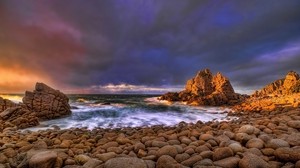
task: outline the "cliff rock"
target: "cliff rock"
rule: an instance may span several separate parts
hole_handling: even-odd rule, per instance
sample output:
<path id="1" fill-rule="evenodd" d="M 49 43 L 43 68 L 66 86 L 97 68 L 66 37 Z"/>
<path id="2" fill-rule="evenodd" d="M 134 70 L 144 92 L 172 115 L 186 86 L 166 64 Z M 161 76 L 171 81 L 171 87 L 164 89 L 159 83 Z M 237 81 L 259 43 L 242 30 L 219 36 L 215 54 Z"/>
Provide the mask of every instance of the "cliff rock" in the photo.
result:
<path id="1" fill-rule="evenodd" d="M 280 79 L 275 81 L 274 82 L 269 84 L 260 90 L 255 92 L 252 96 L 255 97 L 269 96 L 282 95 L 288 95 L 300 92 L 300 75 L 293 71 L 290 71 L 285 77 L 284 79 Z"/>
<path id="2" fill-rule="evenodd" d="M 55 90 L 48 86 L 42 83 L 37 83 L 33 92 L 26 91 L 25 95 L 23 98 L 23 103 L 16 104 L 9 100 L 0 97 L 0 131 L 8 127 L 26 128 L 39 125 L 39 120 L 41 119 L 43 120 L 56 118 L 64 116 L 71 114 L 70 105 L 69 107 L 68 101 L 69 101 L 68 97 L 59 91 Z"/>
<path id="3" fill-rule="evenodd" d="M 259 112 L 263 112 L 267 113 L 277 111 L 281 111 L 298 108 L 300 105 L 300 78 L 298 74 L 293 71 L 289 71 L 284 79 L 279 79 L 267 85 L 262 89 L 255 92 L 250 98 L 245 100 L 242 104 L 237 104 L 232 108 L 236 111 Z"/>
<path id="4" fill-rule="evenodd" d="M 26 91 L 25 93 L 25 97 L 23 98 L 23 102 L 26 106 L 28 110 L 35 112 L 38 118 L 43 119 L 50 119 L 57 118 L 71 114 L 70 106 L 68 103 L 69 100 L 67 96 L 61 92 L 52 88 L 48 86 L 43 83 L 36 83 L 35 90 L 32 92 Z"/>
<path id="5" fill-rule="evenodd" d="M 184 90 L 178 93 L 167 93 L 159 98 L 163 100 L 174 101 L 183 101 L 193 105 L 214 105 L 212 106 L 219 105 L 232 104 L 242 100 L 244 96 L 235 93 L 233 88 L 229 80 L 219 72 L 214 76 L 208 68 L 198 72 L 195 77 L 187 81 L 186 85 Z"/>

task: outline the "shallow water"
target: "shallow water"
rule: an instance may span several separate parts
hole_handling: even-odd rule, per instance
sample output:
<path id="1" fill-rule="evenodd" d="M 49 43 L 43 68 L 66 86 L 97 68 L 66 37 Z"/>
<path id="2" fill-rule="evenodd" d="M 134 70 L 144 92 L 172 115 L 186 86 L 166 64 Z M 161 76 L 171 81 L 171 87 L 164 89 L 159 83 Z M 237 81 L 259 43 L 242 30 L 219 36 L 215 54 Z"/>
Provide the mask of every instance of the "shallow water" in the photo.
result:
<path id="1" fill-rule="evenodd" d="M 67 117 L 58 119 L 41 122 L 41 126 L 31 129 L 45 129 L 55 125 L 61 128 L 81 127 L 85 127 L 92 129 L 96 127 L 109 128 L 132 127 L 143 127 L 157 125 L 173 126 L 182 121 L 189 123 L 195 123 L 199 120 L 205 122 L 215 120 L 220 120 L 225 119 L 226 115 L 225 111 L 229 109 L 209 107 L 201 107 L 189 106 L 182 103 L 174 103 L 172 104 L 165 101 L 161 101 L 157 100 L 157 96 L 149 95 L 70 95 L 70 104 L 72 107 L 72 115 Z"/>

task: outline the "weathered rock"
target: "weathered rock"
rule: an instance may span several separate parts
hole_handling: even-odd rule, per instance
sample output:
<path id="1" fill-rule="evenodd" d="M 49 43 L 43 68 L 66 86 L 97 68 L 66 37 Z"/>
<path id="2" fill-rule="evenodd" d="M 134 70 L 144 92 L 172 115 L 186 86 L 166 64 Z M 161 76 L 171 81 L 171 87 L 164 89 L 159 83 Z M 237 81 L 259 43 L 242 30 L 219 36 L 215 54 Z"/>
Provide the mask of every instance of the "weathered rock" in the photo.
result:
<path id="1" fill-rule="evenodd" d="M 253 96 L 259 97 L 271 95 L 278 95 L 287 94 L 298 93 L 300 90 L 300 79 L 299 75 L 295 72 L 290 70 L 284 79 L 280 79 L 268 85 L 259 91 L 256 92 Z"/>
<path id="2" fill-rule="evenodd" d="M 258 156 L 253 154 L 247 153 L 248 154 L 244 154 L 243 158 L 239 161 L 239 167 L 242 168 L 270 168 L 270 165 L 268 163 Z"/>
<path id="3" fill-rule="evenodd" d="M 167 93 L 159 98 L 163 100 L 174 101 L 185 101 L 193 105 L 217 105 L 232 104 L 232 102 L 239 102 L 244 97 L 235 93 L 228 79 L 218 72 L 214 77 L 208 68 L 203 70 L 198 72 L 198 74 L 193 78 L 187 81 L 186 85 L 185 90 L 178 93 Z"/>
<path id="4" fill-rule="evenodd" d="M 128 168 L 147 168 L 147 164 L 141 159 L 136 158 L 132 157 L 116 157 L 118 158 L 113 158 L 105 162 L 104 167 L 105 168 L 117 168 L 121 167 Z"/>
<path id="5" fill-rule="evenodd" d="M 10 100 L 2 98 L 1 96 L 0 99 L 0 111 L 1 112 L 7 109 L 8 108 L 16 107 L 17 105 L 17 104 Z M 0 112 L 0 117 L 1 118 L 2 117 L 1 114 Z"/>
<path id="6" fill-rule="evenodd" d="M 71 108 L 69 104 L 68 103 L 69 100 L 67 96 L 61 92 L 52 88 L 48 86 L 43 83 L 36 83 L 35 90 L 32 92 L 26 91 L 23 99 L 23 103 L 27 106 L 27 109 L 31 111 L 36 112 L 37 117 L 41 119 L 52 119 L 68 115 L 72 114 L 71 113 Z"/>
<path id="7" fill-rule="evenodd" d="M 52 168 L 55 164 L 57 157 L 57 153 L 53 151 L 43 151 L 45 152 L 40 152 L 32 156 L 29 160 L 29 167 L 32 168 Z"/>
<path id="8" fill-rule="evenodd" d="M 14 125 L 21 129 L 25 128 L 39 125 L 38 117 L 36 117 L 36 113 L 28 110 L 24 106 L 18 105 L 18 106 L 10 108 L 8 108 L 2 112 L 0 114 L 0 120 L 2 120 L 6 122 L 9 122 Z"/>

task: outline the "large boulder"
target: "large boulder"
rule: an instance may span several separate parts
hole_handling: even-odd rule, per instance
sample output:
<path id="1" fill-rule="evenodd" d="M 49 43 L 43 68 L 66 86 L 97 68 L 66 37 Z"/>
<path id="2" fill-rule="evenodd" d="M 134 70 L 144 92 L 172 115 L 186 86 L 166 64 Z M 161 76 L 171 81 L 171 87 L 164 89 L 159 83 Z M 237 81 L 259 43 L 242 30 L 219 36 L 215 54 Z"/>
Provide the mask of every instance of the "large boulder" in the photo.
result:
<path id="1" fill-rule="evenodd" d="M 35 90 L 32 92 L 26 91 L 25 96 L 23 99 L 23 103 L 27 106 L 28 110 L 35 112 L 36 112 L 37 117 L 41 119 L 52 119 L 72 114 L 71 113 L 70 106 L 68 103 L 69 100 L 67 96 L 58 90 L 56 90 L 50 87 L 43 83 L 36 83 Z"/>
<path id="2" fill-rule="evenodd" d="M 233 88 L 229 80 L 219 72 L 214 76 L 209 69 L 205 69 L 198 72 L 195 77 L 187 81 L 186 85 L 184 90 L 178 93 L 167 93 L 159 98 L 163 100 L 174 101 L 184 101 L 189 104 L 196 105 L 214 105 L 212 106 L 219 105 L 232 104 L 243 100 L 244 96 L 235 93 Z"/>
<path id="3" fill-rule="evenodd" d="M 69 98 L 58 90 L 55 90 L 48 86 L 42 83 L 37 83 L 33 92 L 26 91 L 25 96 L 22 103 L 17 104 L 9 100 L 0 97 L 0 132 L 5 128 L 10 127 L 25 128 L 39 125 L 39 119 L 43 120 L 56 118 L 64 116 L 71 114 L 70 105 L 68 104 Z"/>

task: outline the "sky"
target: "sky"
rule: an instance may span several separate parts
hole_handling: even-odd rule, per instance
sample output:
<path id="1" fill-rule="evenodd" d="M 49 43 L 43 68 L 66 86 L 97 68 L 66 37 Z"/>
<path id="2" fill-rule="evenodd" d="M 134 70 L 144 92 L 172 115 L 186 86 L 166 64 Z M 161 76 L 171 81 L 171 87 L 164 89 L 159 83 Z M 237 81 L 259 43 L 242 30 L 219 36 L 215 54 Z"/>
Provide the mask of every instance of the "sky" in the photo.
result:
<path id="1" fill-rule="evenodd" d="M 14 0 L 0 0 L 0 93 L 19 93 L 33 89 L 35 82 L 43 82 L 68 93 L 162 93 L 168 91 L 181 90 L 188 79 L 192 77 L 201 69 L 208 68 L 215 73 L 219 71 L 229 78 L 236 91 L 241 92 L 250 92 L 284 76 L 291 70 L 300 72 L 300 0 L 283 1 L 279 0 L 253 0 L 249 1 L 233 0 L 100 0 L 28 0 L 24 1 Z"/>

